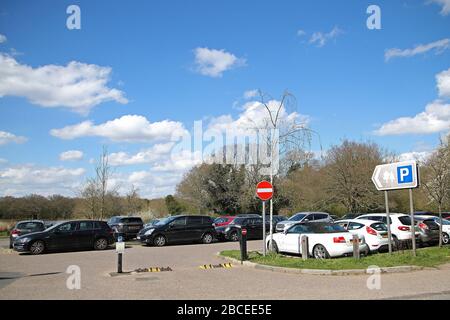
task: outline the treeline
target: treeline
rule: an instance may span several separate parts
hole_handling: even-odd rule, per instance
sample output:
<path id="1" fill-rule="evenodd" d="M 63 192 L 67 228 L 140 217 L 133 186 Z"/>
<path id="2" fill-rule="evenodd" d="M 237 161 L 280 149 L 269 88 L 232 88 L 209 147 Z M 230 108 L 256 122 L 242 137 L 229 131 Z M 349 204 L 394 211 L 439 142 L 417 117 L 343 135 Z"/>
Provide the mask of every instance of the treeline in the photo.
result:
<path id="1" fill-rule="evenodd" d="M 280 174 L 274 177 L 275 196 L 273 201 L 274 213 L 289 215 L 301 211 L 325 211 L 339 216 L 349 212 L 377 212 L 384 211 L 384 195 L 375 188 L 371 180 L 372 173 L 376 165 L 389 162 L 398 161 L 397 157 L 376 144 L 369 142 L 356 142 L 345 140 L 339 145 L 333 146 L 322 159 L 315 159 L 311 154 L 305 153 L 291 154 L 282 159 Z M 228 214 L 261 212 L 261 202 L 255 198 L 255 187 L 257 182 L 268 177 L 260 175 L 253 167 L 212 164 L 203 164 L 188 171 L 177 188 L 177 197 L 195 207 L 197 212 L 212 212 Z M 448 142 L 444 143 L 425 161 L 421 163 L 422 186 L 414 191 L 414 203 L 416 211 L 438 211 L 440 202 L 441 209 L 450 210 L 450 155 Z M 389 201 L 391 212 L 409 212 L 409 199 L 407 190 L 389 192 Z"/>

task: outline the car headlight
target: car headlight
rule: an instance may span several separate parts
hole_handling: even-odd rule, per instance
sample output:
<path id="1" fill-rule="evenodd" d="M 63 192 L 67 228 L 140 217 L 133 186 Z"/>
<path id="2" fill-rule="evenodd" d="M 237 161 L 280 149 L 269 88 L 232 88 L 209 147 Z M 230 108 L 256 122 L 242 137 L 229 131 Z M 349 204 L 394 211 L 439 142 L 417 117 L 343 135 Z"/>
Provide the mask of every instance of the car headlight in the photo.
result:
<path id="1" fill-rule="evenodd" d="M 225 232 L 231 231 L 229 230 L 232 228 L 228 227 L 224 229 L 224 233 Z"/>
<path id="2" fill-rule="evenodd" d="M 154 229 L 150 229 L 146 231 L 145 234 L 146 235 L 151 235 L 153 233 Z"/>

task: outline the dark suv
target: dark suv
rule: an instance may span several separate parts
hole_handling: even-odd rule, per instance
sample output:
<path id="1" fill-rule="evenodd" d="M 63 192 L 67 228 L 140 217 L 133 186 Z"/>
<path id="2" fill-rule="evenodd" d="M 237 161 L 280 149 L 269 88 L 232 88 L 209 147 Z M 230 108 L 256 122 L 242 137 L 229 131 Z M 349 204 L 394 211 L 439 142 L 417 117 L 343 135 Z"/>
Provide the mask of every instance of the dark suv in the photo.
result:
<path id="1" fill-rule="evenodd" d="M 213 219 L 208 216 L 179 215 L 165 218 L 162 219 L 155 224 L 141 230 L 137 236 L 137 239 L 143 243 L 148 245 L 163 246 L 169 243 L 196 242 L 202 242 L 208 244 L 212 242 L 216 237 L 216 233 L 213 224 Z"/>
<path id="2" fill-rule="evenodd" d="M 113 232 L 106 222 L 102 221 L 86 220 L 80 220 L 78 221 L 68 221 L 57 224 L 43 231 L 31 233 L 17 237 L 14 241 L 13 246 L 14 250 L 21 252 L 29 252 L 33 254 L 40 254 L 46 251 L 61 250 L 74 250 L 88 248 L 98 250 L 105 250 L 110 245 L 114 243 Z"/>
<path id="3" fill-rule="evenodd" d="M 121 236 L 126 240 L 135 238 L 144 225 L 142 220 L 140 217 L 122 216 L 115 216 L 108 219 L 108 224 L 113 230 L 115 234 L 115 237 Z"/>
<path id="4" fill-rule="evenodd" d="M 220 227 L 216 228 L 218 234 L 218 238 L 224 240 L 238 241 L 239 237 L 240 229 L 247 229 L 247 239 L 263 239 L 263 219 L 260 217 L 236 217 L 228 226 L 224 227 Z M 266 223 L 266 232 L 269 232 L 269 220 Z"/>

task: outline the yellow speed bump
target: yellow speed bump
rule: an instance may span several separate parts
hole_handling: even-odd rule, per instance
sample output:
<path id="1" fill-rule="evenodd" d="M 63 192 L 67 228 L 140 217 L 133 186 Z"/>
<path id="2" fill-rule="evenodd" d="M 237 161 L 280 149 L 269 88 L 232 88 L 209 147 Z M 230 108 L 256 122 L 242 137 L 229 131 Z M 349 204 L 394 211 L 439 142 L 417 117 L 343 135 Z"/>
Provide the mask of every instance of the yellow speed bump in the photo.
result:
<path id="1" fill-rule="evenodd" d="M 142 272 L 158 272 L 171 271 L 173 270 L 169 267 L 151 267 L 147 268 L 141 268 L 134 270 L 139 273 Z"/>
<path id="2" fill-rule="evenodd" d="M 220 268 L 232 268 L 232 264 L 230 263 L 222 263 L 224 264 L 219 264 L 215 265 L 209 264 L 201 265 L 199 268 L 204 270 Z"/>

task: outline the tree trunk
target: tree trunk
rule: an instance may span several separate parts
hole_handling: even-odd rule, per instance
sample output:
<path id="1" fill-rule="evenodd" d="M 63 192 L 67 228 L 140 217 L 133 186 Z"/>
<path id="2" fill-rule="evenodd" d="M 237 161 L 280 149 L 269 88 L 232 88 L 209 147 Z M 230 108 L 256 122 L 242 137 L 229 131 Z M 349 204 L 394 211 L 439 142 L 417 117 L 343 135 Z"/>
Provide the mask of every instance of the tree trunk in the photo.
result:
<path id="1" fill-rule="evenodd" d="M 442 245 L 442 227 L 443 223 L 442 216 L 442 211 L 441 204 L 439 204 L 439 246 L 441 249 Z"/>

